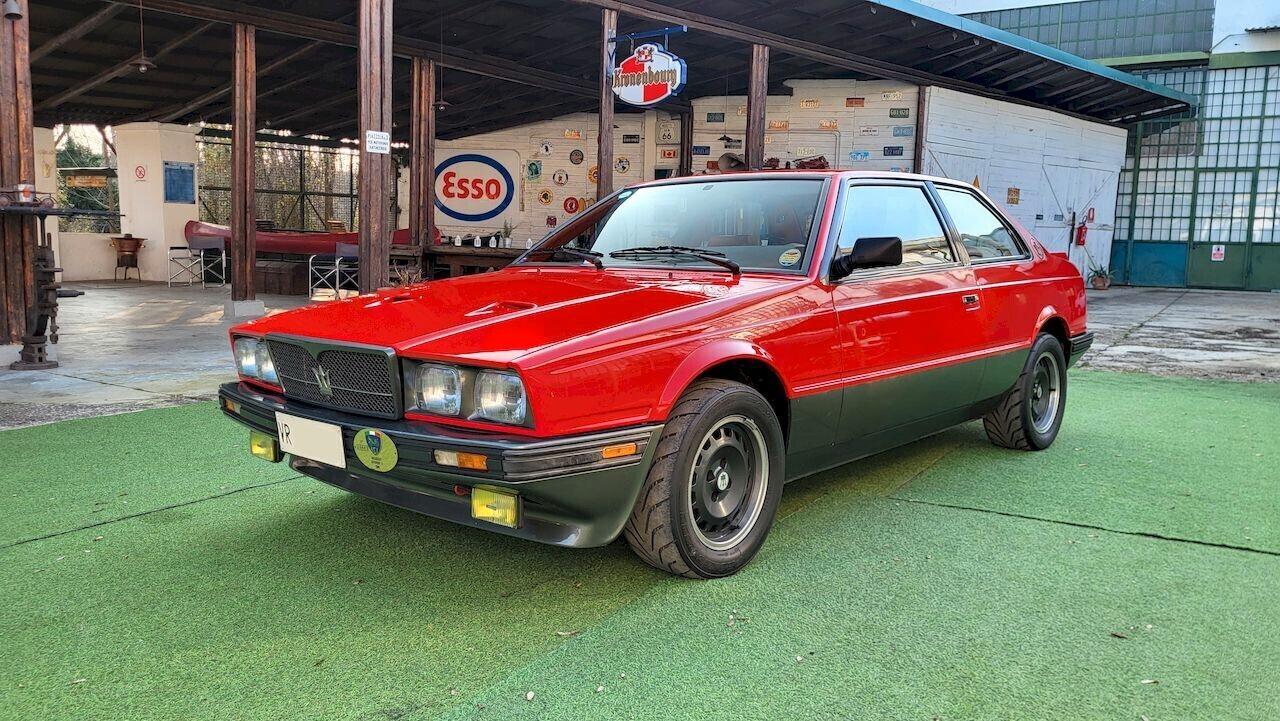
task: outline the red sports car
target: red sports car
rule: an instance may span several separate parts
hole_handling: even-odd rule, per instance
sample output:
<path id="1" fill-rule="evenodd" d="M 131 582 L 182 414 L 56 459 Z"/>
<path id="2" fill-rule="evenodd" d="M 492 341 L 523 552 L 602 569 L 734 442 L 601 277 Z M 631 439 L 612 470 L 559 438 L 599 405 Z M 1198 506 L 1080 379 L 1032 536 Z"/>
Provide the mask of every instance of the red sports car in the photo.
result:
<path id="1" fill-rule="evenodd" d="M 622 535 L 645 562 L 676 574 L 707 579 L 737 572 L 759 551 L 775 517 L 785 483 L 981 417 L 993 444 L 1036 451 L 1052 444 L 1063 420 L 1069 367 L 1090 346 L 1082 278 L 1072 263 L 1051 253 L 974 187 L 945 179 L 895 173 L 837 172 L 765 172 L 666 180 L 619 190 L 578 215 L 502 271 L 426 283 L 295 310 L 236 326 L 230 333 L 240 381 L 220 388 L 222 410 L 250 428 L 251 451 L 333 485 L 407 509 L 519 537 L 568 546 L 599 546 Z"/>

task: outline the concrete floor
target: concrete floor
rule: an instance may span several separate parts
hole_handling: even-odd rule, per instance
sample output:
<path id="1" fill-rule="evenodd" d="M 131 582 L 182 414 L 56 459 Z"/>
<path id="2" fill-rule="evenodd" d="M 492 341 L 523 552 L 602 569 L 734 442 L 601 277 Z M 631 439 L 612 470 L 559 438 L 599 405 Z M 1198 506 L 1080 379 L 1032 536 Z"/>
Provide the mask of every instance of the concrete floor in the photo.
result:
<path id="1" fill-rule="evenodd" d="M 40 424 L 68 418 L 117 413 L 211 398 L 218 384 L 234 377 L 222 309 L 228 289 L 170 288 L 155 284 L 118 284 L 107 282 L 68 285 L 86 291 L 83 297 L 62 301 L 60 318 L 63 337 L 57 349 L 61 367 L 52 371 L 22 372 L 6 370 L 17 355 L 16 345 L 0 349 L 0 428 Z M 1196 377 L 1280 381 L 1280 294 L 1153 289 L 1117 288 L 1103 292 L 1090 292 L 1090 328 L 1098 335 L 1093 349 L 1082 362 L 1083 367 Z M 305 298 L 290 296 L 269 296 L 262 298 L 271 312 L 303 305 Z"/>
<path id="2" fill-rule="evenodd" d="M 218 384 L 234 378 L 227 335 L 231 323 L 222 321 L 223 303 L 229 299 L 229 288 L 167 287 L 163 284 L 105 283 L 70 283 L 68 287 L 86 291 L 84 296 L 60 301 L 60 342 L 56 347 L 60 367 L 49 371 L 9 371 L 9 363 L 17 359 L 18 346 L 0 346 L 0 428 L 39 424 L 67 418 L 118 413 L 214 397 Z M 302 305 L 306 299 L 293 296 L 262 296 L 270 313 Z"/>
<path id="3" fill-rule="evenodd" d="M 1250 381 L 1280 381 L 1280 293 L 1140 288 L 1115 288 L 1103 292 L 1089 291 L 1089 329 L 1096 333 L 1095 345 L 1080 363 L 1084 367 L 1199 378 Z"/>

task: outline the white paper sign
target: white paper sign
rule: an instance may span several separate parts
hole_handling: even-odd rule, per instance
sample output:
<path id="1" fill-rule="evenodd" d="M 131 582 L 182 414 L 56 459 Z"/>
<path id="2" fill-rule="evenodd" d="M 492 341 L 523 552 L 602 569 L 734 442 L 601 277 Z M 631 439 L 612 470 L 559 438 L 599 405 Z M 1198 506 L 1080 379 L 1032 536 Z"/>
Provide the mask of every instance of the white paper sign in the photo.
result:
<path id="1" fill-rule="evenodd" d="M 390 133 L 381 131 L 367 130 L 365 134 L 364 144 L 366 152 L 377 154 L 389 154 L 391 149 L 391 137 Z"/>
<path id="2" fill-rule="evenodd" d="M 1211 247 L 1211 262 L 1221 262 L 1225 260 L 1225 245 L 1221 244 L 1213 244 Z"/>

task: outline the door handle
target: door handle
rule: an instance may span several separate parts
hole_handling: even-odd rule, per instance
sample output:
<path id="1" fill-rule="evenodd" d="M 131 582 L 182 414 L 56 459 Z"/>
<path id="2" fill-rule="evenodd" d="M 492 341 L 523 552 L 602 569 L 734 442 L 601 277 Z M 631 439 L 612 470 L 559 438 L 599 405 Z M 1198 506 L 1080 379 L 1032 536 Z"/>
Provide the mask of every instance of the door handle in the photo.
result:
<path id="1" fill-rule="evenodd" d="M 962 301 L 966 308 L 966 310 L 973 310 L 979 308 L 979 296 L 976 294 L 966 294 L 962 296 Z"/>

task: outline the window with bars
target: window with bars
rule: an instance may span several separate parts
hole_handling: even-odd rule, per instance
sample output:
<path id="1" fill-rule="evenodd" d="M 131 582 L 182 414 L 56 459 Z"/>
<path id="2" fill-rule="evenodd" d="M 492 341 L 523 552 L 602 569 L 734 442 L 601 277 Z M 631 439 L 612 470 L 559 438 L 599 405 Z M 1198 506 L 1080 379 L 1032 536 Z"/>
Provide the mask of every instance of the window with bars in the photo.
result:
<path id="1" fill-rule="evenodd" d="M 339 226 L 346 230 L 358 230 L 358 187 L 359 153 L 353 149 L 347 149 L 260 142 L 256 148 L 256 218 L 282 230 L 323 231 Z M 207 222 L 228 224 L 230 216 L 230 140 L 203 136 L 199 141 L 200 217 Z M 391 219 L 395 228 L 395 185 L 393 181 Z"/>
<path id="2" fill-rule="evenodd" d="M 966 17 L 1087 58 L 1107 58 L 1154 55 L 1182 52 L 1207 52 L 1211 49 L 1214 0 L 1085 0 L 1076 2 L 973 13 Z"/>
<path id="3" fill-rule="evenodd" d="M 1201 103 L 1192 117 L 1163 119 L 1139 122 L 1130 133 L 1127 157 L 1120 176 L 1115 242 L 1147 242 L 1280 243 L 1277 202 L 1280 197 L 1280 66 L 1225 69 L 1187 68 L 1140 72 L 1144 78 L 1197 96 Z"/>

